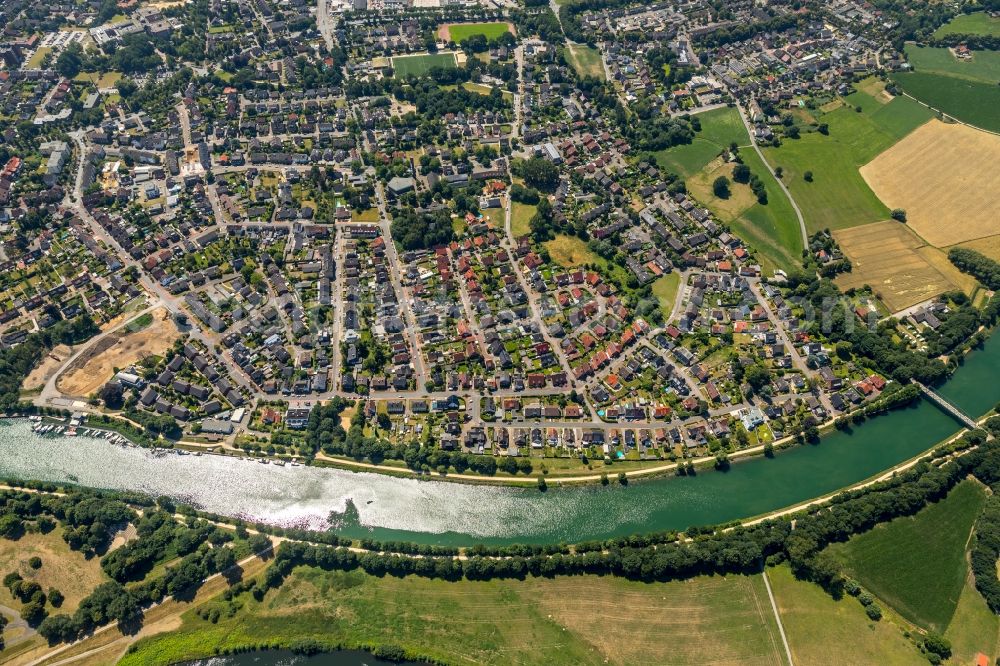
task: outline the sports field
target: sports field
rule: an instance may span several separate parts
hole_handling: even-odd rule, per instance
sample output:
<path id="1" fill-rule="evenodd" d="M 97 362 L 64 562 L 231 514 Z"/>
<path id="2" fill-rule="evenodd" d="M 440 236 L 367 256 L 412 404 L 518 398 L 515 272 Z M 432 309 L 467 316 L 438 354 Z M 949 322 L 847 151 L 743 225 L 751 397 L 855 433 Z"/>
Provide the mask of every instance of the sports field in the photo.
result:
<path id="1" fill-rule="evenodd" d="M 391 58 L 391 63 L 397 77 L 418 76 L 424 76 L 434 67 L 457 67 L 455 53 L 446 53 L 424 54 L 401 56 L 395 56 Z"/>
<path id="2" fill-rule="evenodd" d="M 969 35 L 1000 36 L 1000 18 L 995 18 L 984 12 L 975 12 L 968 14 L 961 14 L 936 30 L 933 36 L 939 38 L 954 34 Z"/>
<path id="3" fill-rule="evenodd" d="M 453 23 L 441 25 L 438 29 L 438 36 L 445 41 L 452 41 L 459 43 L 475 35 L 482 35 L 488 40 L 494 40 L 506 33 L 514 34 L 513 26 L 509 23 L 503 22 L 489 22 L 487 23 Z"/>
<path id="4" fill-rule="evenodd" d="M 999 233 L 996 195 L 1000 188 L 1000 137 L 957 124 L 947 124 L 934 120 L 921 127 L 861 168 L 861 174 L 871 188 L 885 204 L 892 208 L 904 208 L 907 214 L 907 224 L 930 244 L 943 247 Z"/>
<path id="5" fill-rule="evenodd" d="M 178 630 L 139 641 L 136 651 L 126 655 L 120 664 L 164 664 L 213 655 L 213 649 L 251 644 L 288 644 L 291 640 L 312 638 L 327 644 L 350 646 L 396 645 L 443 663 L 507 664 L 547 663 L 556 666 L 567 664 L 704 664 L 707 648 L 714 664 L 783 665 L 780 639 L 760 576 L 703 577 L 681 582 L 646 584 L 609 577 L 588 576 L 479 582 L 367 576 L 364 572 L 327 572 L 300 567 L 277 590 L 270 591 L 259 603 L 247 592 L 238 598 L 238 610 L 231 618 L 224 612 L 216 625 L 188 610 Z"/>
<path id="6" fill-rule="evenodd" d="M 983 487 L 975 481 L 967 480 L 955 487 L 946 498 L 922 510 L 914 516 L 899 518 L 850 539 L 847 543 L 831 546 L 830 550 L 864 586 L 889 604 L 905 618 L 923 628 L 944 632 L 952 620 L 968 574 L 966 551 L 973 524 L 981 511 L 986 497 Z"/>
<path id="7" fill-rule="evenodd" d="M 816 120 L 829 126 L 828 136 L 817 132 L 803 132 L 800 139 L 785 139 L 779 147 L 764 148 L 765 155 L 772 166 L 781 166 L 784 172 L 783 180 L 802 210 L 808 231 L 845 228 L 887 219 L 890 211 L 871 190 L 859 173 L 859 168 L 932 117 L 932 113 L 912 100 L 900 96 L 887 103 L 865 92 L 855 92 L 844 99 L 845 104 L 825 113 L 815 109 Z M 813 181 L 808 183 L 804 177 L 806 171 L 812 171 Z"/>
<path id="8" fill-rule="evenodd" d="M 1000 78 L 1000 53 L 989 51 L 975 51 L 971 60 L 959 60 L 947 48 L 921 47 L 907 45 L 906 54 L 915 71 L 895 73 L 892 78 L 906 93 L 937 109 L 962 121 L 990 131 L 1000 132 L 1000 115 L 995 111 L 1000 105 L 1000 87 L 996 86 Z"/>
<path id="9" fill-rule="evenodd" d="M 840 288 L 845 290 L 869 285 L 893 313 L 949 290 L 958 287 L 921 252 L 927 245 L 901 223 L 890 220 L 851 228 L 833 231 L 834 236 L 853 266 L 852 271 L 838 276 L 835 281 Z"/>

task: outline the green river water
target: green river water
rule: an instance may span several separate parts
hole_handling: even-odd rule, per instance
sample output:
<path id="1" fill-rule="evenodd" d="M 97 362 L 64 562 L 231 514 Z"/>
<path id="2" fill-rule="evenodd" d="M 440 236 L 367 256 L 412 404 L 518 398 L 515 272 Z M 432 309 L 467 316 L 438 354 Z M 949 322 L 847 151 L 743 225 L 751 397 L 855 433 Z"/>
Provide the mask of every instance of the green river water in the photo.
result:
<path id="1" fill-rule="evenodd" d="M 869 421 L 849 432 L 833 432 L 816 445 L 798 446 L 771 459 L 758 457 L 733 465 L 728 472 L 703 472 L 692 478 L 667 477 L 633 482 L 628 485 L 551 487 L 545 494 L 536 490 L 437 482 L 313 467 L 279 467 L 217 456 L 183 456 L 115 446 L 101 439 L 40 437 L 31 433 L 27 421 L 0 425 L 0 472 L 2 476 L 78 483 L 85 486 L 137 490 L 154 496 L 166 494 L 209 511 L 258 521 L 322 529 L 331 526 L 343 535 L 450 545 L 571 542 L 725 522 L 778 510 L 855 484 L 924 452 L 959 429 L 959 424 L 934 404 L 924 399 L 915 405 Z M 995 380 L 1000 374 L 1000 341 L 994 335 L 981 350 L 974 351 L 940 393 L 973 417 L 987 413 L 1000 399 Z"/>

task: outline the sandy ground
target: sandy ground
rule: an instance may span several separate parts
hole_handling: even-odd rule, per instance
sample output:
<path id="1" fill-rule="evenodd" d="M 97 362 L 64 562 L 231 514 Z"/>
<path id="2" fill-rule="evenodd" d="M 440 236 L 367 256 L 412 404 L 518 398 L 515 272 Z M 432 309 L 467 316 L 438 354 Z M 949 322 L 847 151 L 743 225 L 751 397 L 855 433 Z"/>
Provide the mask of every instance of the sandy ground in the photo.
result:
<path id="1" fill-rule="evenodd" d="M 907 225 L 933 246 L 944 247 L 993 235 L 999 232 L 996 195 L 1000 188 L 1000 137 L 964 126 L 932 120 L 919 128 L 861 168 L 860 173 L 878 197 L 890 208 L 903 208 L 907 214 Z"/>
<path id="2" fill-rule="evenodd" d="M 63 363 L 72 353 L 72 347 L 65 345 L 58 345 L 51 350 L 32 371 L 25 380 L 23 384 L 23 390 L 31 390 L 43 387 L 54 374 L 61 368 Z"/>
<path id="3" fill-rule="evenodd" d="M 75 396 L 86 397 L 93 393 L 113 376 L 116 368 L 123 369 L 150 355 L 159 355 L 164 353 L 180 335 L 168 312 L 161 308 L 153 312 L 154 322 L 147 327 L 134 333 L 122 332 L 110 335 L 97 343 L 77 359 L 64 375 L 57 380 L 57 387 L 64 393 Z"/>

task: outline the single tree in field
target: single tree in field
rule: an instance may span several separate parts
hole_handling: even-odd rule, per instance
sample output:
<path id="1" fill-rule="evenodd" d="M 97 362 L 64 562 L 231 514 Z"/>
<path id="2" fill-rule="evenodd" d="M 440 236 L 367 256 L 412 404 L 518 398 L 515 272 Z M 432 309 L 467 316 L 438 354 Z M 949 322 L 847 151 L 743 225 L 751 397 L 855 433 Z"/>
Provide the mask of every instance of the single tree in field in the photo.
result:
<path id="1" fill-rule="evenodd" d="M 750 168 L 744 164 L 737 164 L 733 170 L 733 180 L 736 182 L 745 184 L 749 182 L 751 175 Z"/>
<path id="2" fill-rule="evenodd" d="M 805 181 L 808 182 L 813 182 L 813 172 L 811 171 L 805 171 L 804 176 L 803 176 Z"/>
<path id="3" fill-rule="evenodd" d="M 730 180 L 724 176 L 719 176 L 713 183 L 713 192 L 717 198 L 726 199 L 730 197 Z"/>
<path id="4" fill-rule="evenodd" d="M 897 208 L 891 211 L 891 217 L 895 220 L 904 223 L 908 220 L 905 209 Z"/>

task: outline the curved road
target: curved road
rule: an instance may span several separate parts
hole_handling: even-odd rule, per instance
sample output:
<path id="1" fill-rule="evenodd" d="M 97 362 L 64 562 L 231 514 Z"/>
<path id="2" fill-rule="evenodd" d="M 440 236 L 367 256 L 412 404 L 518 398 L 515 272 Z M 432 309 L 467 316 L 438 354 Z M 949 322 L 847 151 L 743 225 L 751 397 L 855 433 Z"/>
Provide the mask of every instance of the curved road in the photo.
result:
<path id="1" fill-rule="evenodd" d="M 803 248 L 808 248 L 808 236 L 803 216 L 800 209 L 785 184 L 777 175 L 774 170 L 766 159 L 753 136 L 753 129 L 742 108 L 738 103 L 736 107 L 748 133 L 752 146 L 765 166 L 774 178 L 777 183 L 788 199 L 796 215 L 799 225 L 803 244 Z"/>

